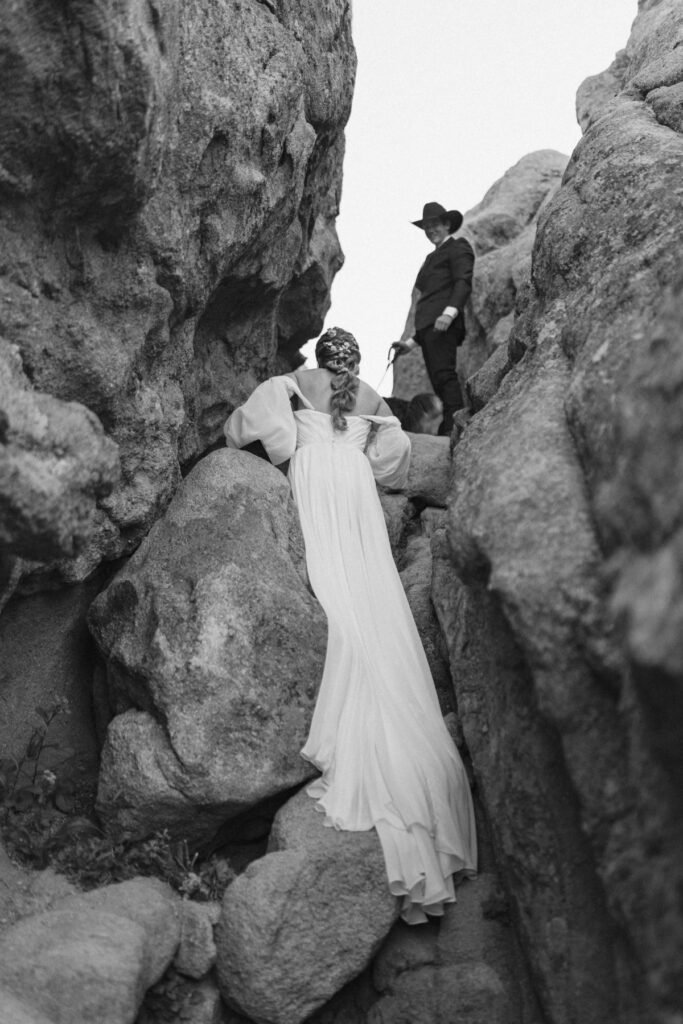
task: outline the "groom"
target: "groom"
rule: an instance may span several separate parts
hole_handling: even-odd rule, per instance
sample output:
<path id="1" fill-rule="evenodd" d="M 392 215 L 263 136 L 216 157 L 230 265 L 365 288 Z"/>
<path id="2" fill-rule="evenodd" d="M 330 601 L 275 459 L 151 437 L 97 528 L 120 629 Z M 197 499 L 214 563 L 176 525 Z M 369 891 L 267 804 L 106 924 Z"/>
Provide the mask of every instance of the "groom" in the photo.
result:
<path id="1" fill-rule="evenodd" d="M 464 405 L 461 389 L 456 370 L 456 351 L 465 339 L 464 306 L 471 292 L 474 258 L 473 249 L 466 239 L 454 237 L 464 220 L 459 210 L 448 211 L 437 202 L 424 204 L 422 219 L 412 222 L 424 231 L 435 250 L 427 256 L 418 274 L 412 296 L 411 306 L 401 339 L 390 346 L 396 358 L 420 345 L 432 388 L 443 404 L 443 417 L 439 434 L 450 434 L 453 427 L 453 413 Z"/>

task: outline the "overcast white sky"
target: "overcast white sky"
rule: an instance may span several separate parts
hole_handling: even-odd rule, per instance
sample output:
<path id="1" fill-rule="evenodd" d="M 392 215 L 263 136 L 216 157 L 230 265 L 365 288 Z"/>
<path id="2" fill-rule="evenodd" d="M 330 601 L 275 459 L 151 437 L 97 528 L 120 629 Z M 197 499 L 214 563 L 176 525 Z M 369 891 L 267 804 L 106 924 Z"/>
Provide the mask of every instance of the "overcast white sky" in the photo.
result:
<path id="1" fill-rule="evenodd" d="M 358 73 L 351 117 L 348 125 L 342 201 L 337 227 L 347 261 L 335 279 L 326 326 L 342 326 L 355 334 L 363 352 L 361 377 L 376 388 L 385 367 L 387 347 L 401 335 L 416 273 L 431 246 L 411 221 L 420 218 L 424 202 L 433 200 L 465 212 L 478 203 L 492 183 L 525 154 L 546 147 L 569 154 L 580 138 L 574 107 L 576 88 L 586 76 L 603 71 L 626 42 L 637 11 L 637 0 L 455 0 L 353 0 L 353 34 L 358 56 Z M 390 373 L 379 390 L 391 393 Z"/>

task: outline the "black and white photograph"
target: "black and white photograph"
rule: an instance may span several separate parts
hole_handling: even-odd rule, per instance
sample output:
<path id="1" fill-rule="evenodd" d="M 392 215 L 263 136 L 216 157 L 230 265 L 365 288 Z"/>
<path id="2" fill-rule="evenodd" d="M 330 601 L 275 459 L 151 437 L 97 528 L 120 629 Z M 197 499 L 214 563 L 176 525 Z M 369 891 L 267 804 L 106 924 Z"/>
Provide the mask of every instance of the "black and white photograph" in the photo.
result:
<path id="1" fill-rule="evenodd" d="M 6 0 L 0 0 L 0 1024 L 683 1024 L 683 0 Z"/>

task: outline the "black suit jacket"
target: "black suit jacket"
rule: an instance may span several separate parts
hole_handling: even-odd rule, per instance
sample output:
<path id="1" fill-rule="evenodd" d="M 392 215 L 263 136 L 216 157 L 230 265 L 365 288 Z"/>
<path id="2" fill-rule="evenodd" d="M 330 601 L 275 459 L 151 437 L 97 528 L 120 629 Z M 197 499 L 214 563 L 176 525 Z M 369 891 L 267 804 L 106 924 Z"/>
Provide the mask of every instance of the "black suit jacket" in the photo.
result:
<path id="1" fill-rule="evenodd" d="M 463 238 L 455 238 L 449 237 L 426 258 L 418 274 L 415 285 L 420 294 L 415 313 L 415 331 L 432 325 L 447 305 L 457 307 L 459 312 L 456 321 L 464 325 L 463 308 L 471 292 L 475 256 L 471 245 Z"/>

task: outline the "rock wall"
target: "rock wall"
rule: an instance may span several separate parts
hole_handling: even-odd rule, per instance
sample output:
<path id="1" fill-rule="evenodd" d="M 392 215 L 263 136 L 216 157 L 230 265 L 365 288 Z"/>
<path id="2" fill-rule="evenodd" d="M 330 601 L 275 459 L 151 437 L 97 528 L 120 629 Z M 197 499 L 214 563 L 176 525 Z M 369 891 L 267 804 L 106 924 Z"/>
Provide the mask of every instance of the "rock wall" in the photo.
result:
<path id="1" fill-rule="evenodd" d="M 630 40 L 608 71 L 582 85 L 577 104 L 584 135 L 568 164 L 561 187 L 539 214 L 529 287 L 519 297 L 502 383 L 474 417 L 456 448 L 447 527 L 434 541 L 435 571 L 433 595 L 449 644 L 460 717 L 491 827 L 495 850 L 544 1012 L 552 1023 L 673 1024 L 681 1020 L 683 932 L 681 814 L 683 731 L 683 492 L 683 281 L 680 270 L 683 217 L 681 106 L 683 83 L 683 9 L 673 0 L 642 1 Z"/>
<path id="2" fill-rule="evenodd" d="M 4 98 L 0 119 L 0 339 L 13 365 L 14 385 L 2 389 L 0 477 L 4 543 L 24 562 L 49 563 L 51 575 L 72 583 L 85 577 L 99 561 L 131 552 L 166 506 L 178 483 L 180 468 L 217 440 L 225 414 L 265 376 L 298 361 L 297 348 L 322 327 L 331 280 L 343 261 L 334 226 L 340 192 L 344 125 L 349 114 L 355 66 L 348 0 L 201 0 L 193 4 L 121 1 L 100 6 L 81 0 L 67 4 L 11 3 L 0 25 L 0 71 Z M 5 585 L 17 579 L 5 566 Z"/>
<path id="3" fill-rule="evenodd" d="M 527 286 L 531 264 L 531 254 L 539 216 L 559 186 L 568 158 L 553 150 L 540 150 L 524 157 L 491 186 L 479 204 L 466 213 L 460 234 L 472 243 L 476 256 L 472 295 L 465 308 L 467 338 L 458 354 L 458 371 L 463 384 L 478 371 L 495 350 L 501 349 L 501 358 L 505 366 L 504 347 L 513 323 L 517 295 Z M 394 369 L 392 395 L 408 400 L 416 394 L 432 391 L 420 351 L 398 359 Z M 478 398 L 469 395 L 469 404 L 478 408 Z M 425 256 L 430 247 L 425 240 Z"/>
<path id="4" fill-rule="evenodd" d="M 321 329 L 334 274 L 343 261 L 334 226 L 341 186 L 344 125 L 350 109 L 355 65 L 348 0 L 149 2 L 55 4 L 20 0 L 3 12 L 0 40 L 0 463 L 0 612 L 9 600 L 0 634 L 0 747 L 4 753 L 21 753 L 33 710 L 53 690 L 68 696 L 75 711 L 58 737 L 89 763 L 93 761 L 92 653 L 85 636 L 84 607 L 107 577 L 91 575 L 98 564 L 130 555 L 166 508 L 185 470 L 219 438 L 225 416 L 262 378 L 297 363 L 298 346 Z M 30 592 L 65 586 L 44 599 Z"/>

